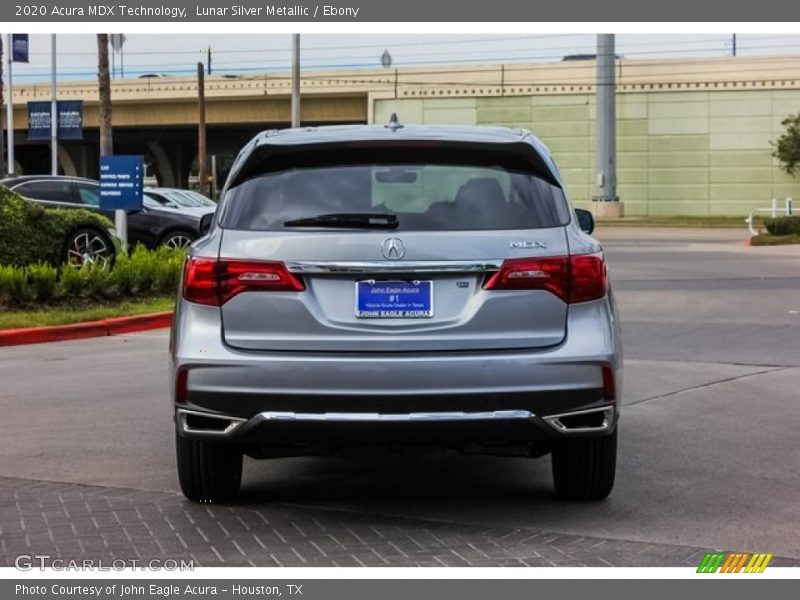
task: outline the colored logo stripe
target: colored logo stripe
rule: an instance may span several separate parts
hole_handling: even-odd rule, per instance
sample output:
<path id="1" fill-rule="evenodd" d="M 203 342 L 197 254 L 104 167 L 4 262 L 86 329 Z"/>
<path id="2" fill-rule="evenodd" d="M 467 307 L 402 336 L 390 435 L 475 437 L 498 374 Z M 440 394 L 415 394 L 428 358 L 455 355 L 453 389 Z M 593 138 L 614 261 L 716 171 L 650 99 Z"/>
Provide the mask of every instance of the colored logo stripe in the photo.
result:
<path id="1" fill-rule="evenodd" d="M 715 553 L 706 553 L 696 572 L 701 573 L 714 573 L 718 571 L 721 573 L 763 573 L 769 563 L 774 555 L 770 553 L 757 553 L 753 554 L 745 553 L 731 553 L 717 552 Z"/>
<path id="2" fill-rule="evenodd" d="M 754 554 L 744 571 L 746 573 L 763 573 L 773 556 L 772 552 L 768 554 Z"/>
<path id="3" fill-rule="evenodd" d="M 750 555 L 749 553 L 730 553 L 727 560 L 724 563 L 720 572 L 725 573 L 738 573 L 742 568 L 745 562 Z"/>
<path id="4" fill-rule="evenodd" d="M 707 553 L 697 570 L 698 573 L 711 573 L 716 572 L 725 557 L 725 553 Z"/>

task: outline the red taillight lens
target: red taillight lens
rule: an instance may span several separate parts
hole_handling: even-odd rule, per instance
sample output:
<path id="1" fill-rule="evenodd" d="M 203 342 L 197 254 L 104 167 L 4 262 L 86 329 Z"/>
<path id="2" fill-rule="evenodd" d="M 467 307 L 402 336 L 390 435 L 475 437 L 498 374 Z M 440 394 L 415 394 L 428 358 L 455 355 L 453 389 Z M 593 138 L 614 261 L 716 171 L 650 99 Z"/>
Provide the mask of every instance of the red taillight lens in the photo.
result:
<path id="1" fill-rule="evenodd" d="M 221 306 L 235 296 L 243 292 L 256 291 L 304 291 L 305 287 L 301 279 L 289 272 L 283 263 L 267 261 L 256 261 L 225 259 L 190 258 L 186 263 L 184 275 L 183 295 L 189 301 L 212 306 Z"/>
<path id="2" fill-rule="evenodd" d="M 181 369 L 176 373 L 175 384 L 175 402 L 179 404 L 185 404 L 188 397 L 188 369 Z"/>
<path id="3" fill-rule="evenodd" d="M 570 266 L 571 276 L 569 302 L 574 303 L 584 302 L 601 298 L 607 294 L 608 288 L 607 268 L 602 254 L 592 254 L 590 255 L 577 255 L 570 257 Z"/>
<path id="4" fill-rule="evenodd" d="M 606 295 L 608 287 L 606 266 L 601 254 L 557 257 L 507 259 L 503 263 L 500 270 L 489 278 L 483 288 L 489 290 L 547 290 L 568 303 L 584 302 L 601 298 Z"/>
<path id="5" fill-rule="evenodd" d="M 277 262 L 269 262 L 234 260 L 224 260 L 219 260 L 219 279 L 221 302 L 223 304 L 240 293 L 251 291 L 290 291 L 297 292 L 305 290 L 303 282 L 288 271 L 283 263 Z"/>
<path id="6" fill-rule="evenodd" d="M 566 301 L 569 269 L 568 257 L 547 257 L 545 258 L 529 259 L 525 258 L 515 259 L 509 259 L 503 262 L 500 270 L 491 276 L 485 284 L 483 289 L 492 290 L 532 290 L 536 289 L 547 290 Z"/>
<path id="7" fill-rule="evenodd" d="M 183 295 L 186 300 L 200 304 L 215 306 L 219 305 L 217 277 L 216 279 L 217 260 L 202 258 L 189 258 L 186 262 L 184 267 L 183 288 Z"/>
<path id="8" fill-rule="evenodd" d="M 616 390 L 613 370 L 609 367 L 603 367 L 602 370 L 603 395 L 603 399 L 609 401 L 616 400 Z"/>

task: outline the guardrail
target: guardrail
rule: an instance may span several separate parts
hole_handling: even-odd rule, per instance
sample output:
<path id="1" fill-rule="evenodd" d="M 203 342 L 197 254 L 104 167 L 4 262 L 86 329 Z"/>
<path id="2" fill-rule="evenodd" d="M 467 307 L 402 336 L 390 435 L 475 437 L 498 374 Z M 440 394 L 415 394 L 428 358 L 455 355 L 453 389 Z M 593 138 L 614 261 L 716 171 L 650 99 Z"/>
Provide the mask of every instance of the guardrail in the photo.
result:
<path id="1" fill-rule="evenodd" d="M 753 228 L 753 219 L 756 213 L 760 213 L 764 212 L 769 213 L 772 218 L 778 217 L 778 213 L 785 213 L 786 216 L 793 216 L 793 200 L 790 196 L 785 199 L 785 207 L 782 208 L 778 207 L 778 200 L 775 198 L 772 199 L 771 208 L 760 208 L 751 210 L 748 216 L 745 220 L 752 235 L 757 235 L 760 233 Z"/>

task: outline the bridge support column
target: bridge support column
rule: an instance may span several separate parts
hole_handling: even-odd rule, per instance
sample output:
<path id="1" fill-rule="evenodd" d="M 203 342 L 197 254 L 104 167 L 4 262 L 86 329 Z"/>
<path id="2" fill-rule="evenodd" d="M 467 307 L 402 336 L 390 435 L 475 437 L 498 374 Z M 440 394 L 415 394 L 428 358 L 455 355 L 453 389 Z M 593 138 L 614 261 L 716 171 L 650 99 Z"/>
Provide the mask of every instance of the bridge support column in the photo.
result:
<path id="1" fill-rule="evenodd" d="M 152 142 L 148 144 L 149 152 L 154 161 L 154 166 L 159 176 L 159 185 L 163 187 L 176 187 L 180 184 L 176 180 L 175 171 L 171 162 L 169 156 L 159 142 Z"/>

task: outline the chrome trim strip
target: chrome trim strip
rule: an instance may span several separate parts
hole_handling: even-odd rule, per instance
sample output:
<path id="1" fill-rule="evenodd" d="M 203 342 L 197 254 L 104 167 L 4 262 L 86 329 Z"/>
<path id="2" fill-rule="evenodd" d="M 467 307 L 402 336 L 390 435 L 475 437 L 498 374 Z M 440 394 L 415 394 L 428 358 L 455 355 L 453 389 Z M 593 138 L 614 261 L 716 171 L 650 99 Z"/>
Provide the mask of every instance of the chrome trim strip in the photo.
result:
<path id="1" fill-rule="evenodd" d="M 178 408 L 176 413 L 178 424 L 182 432 L 190 434 L 198 434 L 214 436 L 225 436 L 230 434 L 236 429 L 248 421 L 245 419 L 226 416 L 209 413 Z M 189 426 L 186 420 L 187 415 L 194 415 L 229 422 L 228 426 L 222 430 L 197 429 Z"/>
<path id="2" fill-rule="evenodd" d="M 503 260 L 485 260 L 483 261 L 341 261 L 288 261 L 284 264 L 291 273 L 303 274 L 392 273 L 396 272 L 409 273 L 428 273 L 439 272 L 461 273 L 490 272 L 500 270 Z"/>
<path id="3" fill-rule="evenodd" d="M 261 412 L 256 418 L 269 421 L 316 422 L 408 422 L 433 421 L 469 421 L 492 420 L 529 419 L 535 416 L 528 410 L 501 410 L 503 411 L 479 412 L 426 412 L 404 413 L 341 413 L 337 412 L 317 413 L 303 413 L 272 411 Z"/>
<path id="4" fill-rule="evenodd" d="M 610 428 L 613 421 L 615 406 L 608 406 L 576 411 L 553 415 L 543 416 L 542 420 L 561 433 L 565 434 L 580 433 L 598 433 L 606 431 Z M 560 420 L 567 417 L 598 413 L 602 411 L 604 418 L 602 424 L 595 427 L 568 427 Z"/>

